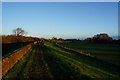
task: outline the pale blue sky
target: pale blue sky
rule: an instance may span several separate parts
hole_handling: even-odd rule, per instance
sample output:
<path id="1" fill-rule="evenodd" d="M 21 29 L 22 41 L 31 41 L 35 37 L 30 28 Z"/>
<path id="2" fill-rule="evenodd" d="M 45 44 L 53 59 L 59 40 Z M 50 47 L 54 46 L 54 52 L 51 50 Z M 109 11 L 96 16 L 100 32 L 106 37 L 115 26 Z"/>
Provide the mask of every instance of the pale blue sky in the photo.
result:
<path id="1" fill-rule="evenodd" d="M 0 0 L 3 2 L 118 2 L 120 0 Z"/>
<path id="2" fill-rule="evenodd" d="M 24 29 L 28 32 L 28 35 L 35 36 L 39 37 L 50 38 L 54 36 L 60 38 L 58 37 L 67 38 L 83 38 L 90 37 L 98 33 L 107 33 L 111 36 L 117 36 L 118 34 L 118 3 L 116 2 L 102 2 L 104 3 L 96 2 L 68 2 L 65 3 L 61 2 L 56 3 L 54 2 L 49 3 L 38 2 L 40 3 L 28 2 L 13 2 L 9 3 L 5 2 L 7 3 L 3 3 L 2 9 L 3 25 L 3 34 L 11 34 L 13 29 L 20 27 Z"/>
<path id="3" fill-rule="evenodd" d="M 2 2 L 0 2 L 0 36 L 2 33 Z"/>

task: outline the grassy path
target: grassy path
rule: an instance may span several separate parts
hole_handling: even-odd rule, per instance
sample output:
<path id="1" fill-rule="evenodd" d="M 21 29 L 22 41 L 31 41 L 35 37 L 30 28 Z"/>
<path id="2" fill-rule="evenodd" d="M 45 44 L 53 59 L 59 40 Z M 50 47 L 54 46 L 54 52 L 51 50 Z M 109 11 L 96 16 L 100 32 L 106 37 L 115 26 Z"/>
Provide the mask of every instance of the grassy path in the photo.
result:
<path id="1" fill-rule="evenodd" d="M 28 75 L 29 77 L 27 78 L 33 78 L 37 79 L 35 78 L 40 79 L 46 79 L 44 80 L 50 79 L 48 80 L 52 79 L 52 76 L 50 72 L 47 64 L 44 59 L 44 54 L 46 54 L 46 50 L 45 52 L 44 47 L 38 46 L 36 44 L 36 48 L 33 58 L 31 65 L 28 71 L 29 72 Z"/>
<path id="2" fill-rule="evenodd" d="M 113 78 L 118 78 L 118 74 L 117 76 L 116 74 L 106 70 L 101 69 L 103 68 L 97 67 L 98 66 L 104 67 L 102 66 L 105 66 L 100 63 L 98 62 L 99 66 L 96 62 L 95 63 L 90 59 L 82 56 L 76 55 L 77 54 L 65 50 L 54 45 L 54 43 L 48 42 L 46 42 L 44 47 L 42 47 L 38 45 L 34 45 L 32 49 L 21 59 L 19 61 L 8 73 L 4 78 L 9 79 L 14 78 L 11 80 L 15 80 L 13 79 L 18 78 L 22 80 L 31 79 L 49 80 L 87 80 L 106 79 L 113 80 Z M 96 64 L 94 65 L 90 65 L 92 64 Z M 114 72 L 114 69 L 113 70 Z"/>
<path id="3" fill-rule="evenodd" d="M 31 50 L 21 59 L 19 61 L 3 78 L 4 79 L 19 79 L 23 80 L 30 79 L 37 79 L 48 80 L 52 80 L 53 77 L 52 76 L 51 72 L 50 72 L 47 64 L 44 59 L 44 55 L 46 52 L 46 50 L 44 49 L 45 48 L 37 45 L 34 45 L 32 49 L 33 50 Z"/>

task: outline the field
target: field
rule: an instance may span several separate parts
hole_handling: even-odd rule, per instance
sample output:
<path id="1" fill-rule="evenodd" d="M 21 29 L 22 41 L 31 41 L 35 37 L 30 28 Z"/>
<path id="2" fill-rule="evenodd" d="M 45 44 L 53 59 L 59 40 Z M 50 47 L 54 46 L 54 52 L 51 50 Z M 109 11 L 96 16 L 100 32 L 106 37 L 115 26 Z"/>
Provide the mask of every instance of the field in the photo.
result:
<path id="1" fill-rule="evenodd" d="M 88 0 L 60 0 L 56 1 L 46 0 L 39 1 L 39 0 L 4 0 L 1 4 L 1 10 L 3 15 L 1 15 L 2 19 L 1 19 L 3 27 L 0 33 L 1 54 L 2 60 L 0 60 L 0 80 L 120 80 L 120 35 L 118 29 L 118 22 L 119 24 L 118 18 L 120 18 L 118 14 L 120 11 L 120 0 L 113 1 L 113 2 L 109 0 L 105 0 L 105 2 L 101 0 L 97 1 Z"/>
<path id="2" fill-rule="evenodd" d="M 32 42 L 22 42 L 20 43 L 6 43 L 2 44 L 2 57 L 8 56 L 8 54 L 13 52 L 13 51 L 21 48 L 29 44 L 30 43 Z"/>
<path id="3" fill-rule="evenodd" d="M 83 55 L 79 54 L 78 53 L 66 50 L 57 46 L 56 46 L 54 42 L 47 42 L 46 41 L 45 46 L 34 45 L 32 49 L 21 59 L 19 61 L 3 78 L 5 79 L 10 78 L 16 78 L 24 79 L 29 78 L 47 80 L 83 80 L 89 80 L 94 79 L 92 80 L 99 79 L 107 79 L 111 80 L 116 79 L 118 80 L 120 78 L 119 75 L 119 67 L 114 65 L 97 60 Z"/>
<path id="4" fill-rule="evenodd" d="M 84 52 L 85 53 L 89 53 L 96 56 L 97 58 L 102 59 L 106 61 L 111 62 L 117 64 L 119 64 L 120 60 L 119 58 L 120 56 L 120 45 L 114 44 L 104 44 L 90 43 L 76 42 L 60 42 L 62 43 L 58 43 L 69 48 L 71 48 L 75 50 Z"/>

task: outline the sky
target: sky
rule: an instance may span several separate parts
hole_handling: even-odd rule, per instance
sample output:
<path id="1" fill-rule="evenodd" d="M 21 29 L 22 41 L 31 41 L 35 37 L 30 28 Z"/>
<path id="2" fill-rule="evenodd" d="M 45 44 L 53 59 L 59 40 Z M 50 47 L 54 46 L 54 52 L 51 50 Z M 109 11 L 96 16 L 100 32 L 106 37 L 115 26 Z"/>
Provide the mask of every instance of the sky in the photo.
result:
<path id="1" fill-rule="evenodd" d="M 18 27 L 22 28 L 28 32 L 28 36 L 32 36 L 46 38 L 50 38 L 54 37 L 61 38 L 80 38 L 80 39 L 94 36 L 95 35 L 101 33 L 106 33 L 110 35 L 111 36 L 117 36 L 118 34 L 118 3 L 116 2 L 3 2 L 2 7 L 2 34 L 9 35 L 7 34 L 12 34 L 12 30 L 17 28 Z"/>
<path id="2" fill-rule="evenodd" d="M 2 23 L 2 2 L 0 2 L 0 12 L 1 10 L 0 15 L 0 23 Z M 0 24 L 0 36 L 2 33 L 2 24 Z"/>
<path id="3" fill-rule="evenodd" d="M 3 2 L 118 2 L 120 0 L 0 0 Z"/>

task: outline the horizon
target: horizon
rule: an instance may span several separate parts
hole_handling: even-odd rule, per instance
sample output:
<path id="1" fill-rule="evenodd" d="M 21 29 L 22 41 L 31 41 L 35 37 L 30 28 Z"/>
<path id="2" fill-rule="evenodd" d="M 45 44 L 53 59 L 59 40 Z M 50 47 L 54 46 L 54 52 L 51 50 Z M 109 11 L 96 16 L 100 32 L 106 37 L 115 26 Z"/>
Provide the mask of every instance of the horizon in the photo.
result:
<path id="1" fill-rule="evenodd" d="M 91 37 L 97 34 L 102 33 L 107 33 L 110 37 L 117 36 L 118 36 L 118 3 L 116 2 L 90 2 L 92 3 L 86 2 L 37 2 L 39 3 L 33 2 L 20 2 L 22 3 L 17 2 L 13 2 L 7 3 L 9 2 L 3 2 L 2 6 L 3 22 L 3 35 L 8 35 L 12 34 L 12 30 L 18 28 L 16 27 L 20 27 L 28 32 L 28 36 L 38 37 L 42 38 L 50 38 L 54 37 L 63 38 L 73 38 L 84 39 L 88 37 Z"/>
<path id="2" fill-rule="evenodd" d="M 85 40 L 85 39 L 94 37 L 96 35 L 90 36 L 92 37 L 80 38 L 66 38 L 58 37 L 54 36 L 50 38 L 39 37 L 33 36 L 28 36 L 24 35 L 22 36 L 28 37 L 32 37 L 41 38 L 48 39 L 52 39 L 54 37 L 58 39 L 60 38 L 65 39 L 76 39 Z M 120 38 L 120 36 L 108 36 L 110 37 L 114 40 L 119 40 Z M 0 35 L 1 36 L 11 36 L 13 34 L 9 35 Z M 104 34 L 104 33 L 103 32 L 103 34 Z M 108 35 L 109 35 L 109 34 L 108 33 Z"/>

